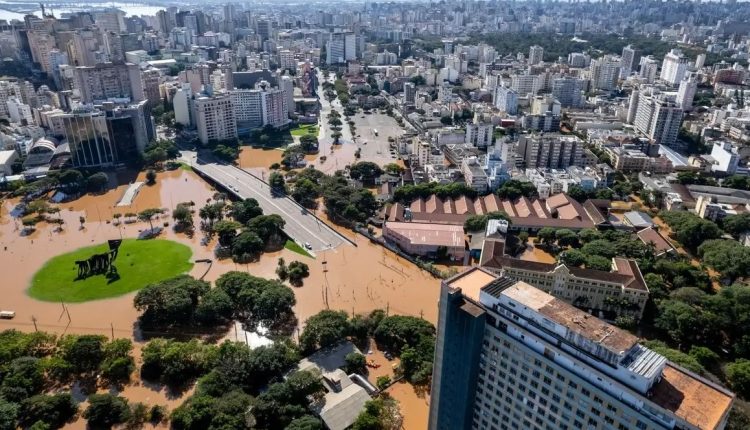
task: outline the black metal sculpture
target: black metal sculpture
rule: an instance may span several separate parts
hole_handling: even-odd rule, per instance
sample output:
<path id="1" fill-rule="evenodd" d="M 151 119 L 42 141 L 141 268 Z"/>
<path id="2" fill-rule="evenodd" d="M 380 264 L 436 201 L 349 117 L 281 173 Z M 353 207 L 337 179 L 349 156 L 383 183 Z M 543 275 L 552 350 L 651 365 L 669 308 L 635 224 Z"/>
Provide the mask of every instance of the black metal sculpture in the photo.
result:
<path id="1" fill-rule="evenodd" d="M 118 250 L 123 240 L 109 240 L 108 243 L 110 249 L 107 253 L 96 254 L 85 260 L 78 260 L 74 262 L 78 267 L 78 278 L 83 279 L 96 274 L 105 274 L 114 270 L 113 264 L 118 254 Z"/>

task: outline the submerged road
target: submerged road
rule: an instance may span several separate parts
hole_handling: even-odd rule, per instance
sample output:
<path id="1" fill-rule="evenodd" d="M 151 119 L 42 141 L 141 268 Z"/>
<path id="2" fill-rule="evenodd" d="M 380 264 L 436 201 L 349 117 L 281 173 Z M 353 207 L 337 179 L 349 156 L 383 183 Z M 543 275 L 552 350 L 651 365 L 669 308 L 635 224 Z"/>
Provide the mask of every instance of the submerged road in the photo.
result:
<path id="1" fill-rule="evenodd" d="M 190 163 L 193 169 L 225 188 L 229 192 L 242 199 L 253 198 L 258 201 L 265 214 L 278 214 L 286 221 L 284 229 L 286 234 L 301 245 L 309 243 L 315 252 L 327 249 L 331 249 L 350 242 L 339 233 L 288 197 L 280 195 L 273 195 L 268 184 L 255 176 L 237 167 L 213 161 L 205 160 L 190 151 L 183 151 L 182 158 Z"/>

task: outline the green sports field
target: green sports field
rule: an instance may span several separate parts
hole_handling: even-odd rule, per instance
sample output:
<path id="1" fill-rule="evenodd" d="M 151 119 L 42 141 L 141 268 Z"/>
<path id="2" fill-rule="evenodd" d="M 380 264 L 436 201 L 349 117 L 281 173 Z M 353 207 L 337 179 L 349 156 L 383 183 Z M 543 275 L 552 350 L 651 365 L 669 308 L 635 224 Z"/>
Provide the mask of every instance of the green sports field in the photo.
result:
<path id="1" fill-rule="evenodd" d="M 103 274 L 92 275 L 84 279 L 78 279 L 78 270 L 75 260 L 85 260 L 95 254 L 108 252 L 107 243 L 80 249 L 52 258 L 35 274 L 27 293 L 33 298 L 44 301 L 82 302 L 119 296 L 142 288 L 148 284 L 169 278 L 189 271 L 193 265 L 190 259 L 193 252 L 188 246 L 171 241 L 158 239 L 144 240 L 127 239 L 122 242 L 117 258 L 113 264 L 118 275 L 109 277 Z"/>

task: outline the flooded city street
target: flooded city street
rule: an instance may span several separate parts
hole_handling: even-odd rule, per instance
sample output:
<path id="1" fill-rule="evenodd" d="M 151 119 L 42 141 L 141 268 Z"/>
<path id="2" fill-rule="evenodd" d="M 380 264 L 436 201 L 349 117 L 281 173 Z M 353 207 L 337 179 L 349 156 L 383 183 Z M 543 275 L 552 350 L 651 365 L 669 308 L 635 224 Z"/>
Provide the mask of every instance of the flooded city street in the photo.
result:
<path id="1" fill-rule="evenodd" d="M 19 200 L 4 200 L 0 217 L 0 238 L 4 255 L 0 260 L 0 269 L 6 274 L 1 289 L 0 308 L 17 312 L 14 320 L 0 320 L 0 329 L 39 330 L 57 333 L 98 334 L 142 340 L 136 329 L 137 311 L 131 305 L 135 292 L 113 298 L 73 304 L 43 302 L 30 298 L 25 292 L 34 273 L 52 257 L 86 246 L 102 243 L 109 239 L 132 238 L 149 226 L 144 222 L 123 223 L 118 226 L 112 222 L 114 213 L 124 214 L 154 207 L 172 209 L 179 203 L 193 201 L 199 209 L 216 191 L 193 172 L 183 170 L 159 173 L 156 184 L 142 186 L 131 206 L 115 207 L 129 184 L 123 184 L 100 195 L 86 195 L 74 201 L 59 204 L 64 229 L 60 232 L 53 231 L 54 225 L 40 223 L 33 234 L 22 237 L 20 220 L 14 220 L 9 214 Z M 380 307 L 390 313 L 420 316 L 435 324 L 437 317 L 439 280 L 389 251 L 346 229 L 336 226 L 338 230 L 357 243 L 321 252 L 311 258 L 286 249 L 263 254 L 258 261 L 247 264 L 235 264 L 230 260 L 214 261 L 204 279 L 212 281 L 229 270 L 246 271 L 257 276 L 274 278 L 278 258 L 283 257 L 287 262 L 298 260 L 309 264 L 310 274 L 301 287 L 293 287 L 297 300 L 295 310 L 301 329 L 307 318 L 323 309 L 343 310 L 349 313 L 367 313 Z M 139 382 L 125 388 L 124 394 L 132 401 L 175 406 L 181 403 L 183 396 L 171 399 L 164 390 L 152 389 Z M 212 258 L 213 241 L 201 246 L 203 234 L 199 231 L 191 238 L 167 228 L 161 237 L 189 245 L 194 253 L 192 259 Z M 395 397 L 411 398 L 409 384 L 400 384 L 392 388 Z M 201 277 L 209 267 L 205 264 L 196 264 L 190 274 Z M 65 429 L 83 429 L 83 423 L 68 424 Z M 171 217 L 166 214 L 154 223 L 172 222 Z M 82 229 L 79 221 L 81 215 L 85 220 Z M 196 209 L 195 224 L 200 224 Z M 401 390 L 407 390 L 401 395 L 395 395 Z"/>

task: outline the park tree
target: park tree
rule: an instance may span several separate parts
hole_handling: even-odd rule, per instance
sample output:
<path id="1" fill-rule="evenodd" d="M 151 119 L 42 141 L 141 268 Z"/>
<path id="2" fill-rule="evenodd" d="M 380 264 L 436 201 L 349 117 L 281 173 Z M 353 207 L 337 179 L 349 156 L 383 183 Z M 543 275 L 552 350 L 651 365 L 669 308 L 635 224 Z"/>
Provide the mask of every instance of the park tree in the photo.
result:
<path id="1" fill-rule="evenodd" d="M 536 188 L 533 183 L 515 180 L 508 180 L 501 185 L 496 192 L 500 198 L 511 200 L 515 200 L 521 197 L 533 198 L 538 195 Z"/>
<path id="2" fill-rule="evenodd" d="M 231 319 L 233 312 L 233 304 L 227 293 L 218 288 L 213 288 L 206 293 L 202 298 L 199 304 L 195 310 L 195 317 L 201 324 L 208 325 L 225 324 Z"/>
<path id="3" fill-rule="evenodd" d="M 247 224 L 247 229 L 259 236 L 266 245 L 280 241 L 283 235 L 283 229 L 285 225 L 285 221 L 279 214 L 273 214 L 269 215 L 260 215 L 250 220 Z"/>
<path id="4" fill-rule="evenodd" d="M 227 220 L 222 220 L 215 223 L 213 227 L 213 232 L 218 235 L 218 240 L 220 245 L 226 247 L 232 246 L 233 241 L 237 235 L 237 231 L 242 227 L 240 223 L 235 221 Z"/>
<path id="5" fill-rule="evenodd" d="M 320 197 L 320 188 L 318 184 L 307 178 L 297 178 L 294 183 L 294 187 L 291 194 L 292 198 L 303 206 L 311 209 L 317 205 L 316 199 Z"/>
<path id="6" fill-rule="evenodd" d="M 556 236 L 556 232 L 554 228 L 550 227 L 545 227 L 540 229 L 537 233 L 537 237 L 544 243 L 549 244 L 554 243 Z"/>
<path id="7" fill-rule="evenodd" d="M 743 213 L 730 215 L 723 219 L 722 222 L 723 229 L 737 239 L 743 233 L 750 232 L 750 213 L 744 212 Z"/>
<path id="8" fill-rule="evenodd" d="M 243 200 L 232 203 L 230 210 L 231 217 L 236 221 L 244 225 L 252 219 L 263 214 L 262 209 L 256 199 L 248 198 Z"/>
<path id="9" fill-rule="evenodd" d="M 617 250 L 614 243 L 608 240 L 604 239 L 599 239 L 586 243 L 581 249 L 581 251 L 589 256 L 598 256 L 603 258 L 610 259 L 617 255 Z"/>
<path id="10" fill-rule="evenodd" d="M 309 275 L 309 270 L 308 265 L 304 263 L 299 261 L 292 261 L 288 266 L 286 272 L 289 280 L 291 284 L 297 286 L 301 286 L 304 278 L 307 278 Z"/>
<path id="11" fill-rule="evenodd" d="M 578 245 L 578 239 L 576 234 L 572 230 L 568 229 L 559 229 L 555 231 L 555 237 L 557 241 L 558 245 L 563 246 L 561 247 L 566 247 L 570 246 L 575 247 Z"/>
<path id="12" fill-rule="evenodd" d="M 251 229 L 245 229 L 239 234 L 233 237 L 231 244 L 231 250 L 233 258 L 237 261 L 247 261 L 258 255 L 263 251 L 265 244 L 262 238 L 258 236 L 257 232 Z"/>
<path id="13" fill-rule="evenodd" d="M 148 169 L 145 176 L 146 176 L 146 184 L 149 185 L 154 185 L 156 182 L 157 176 L 156 171 L 152 169 Z"/>
<path id="14" fill-rule="evenodd" d="M 579 250 L 574 249 L 570 249 L 562 252 L 559 256 L 560 262 L 568 266 L 575 267 L 580 267 L 587 263 L 587 255 Z"/>
<path id="15" fill-rule="evenodd" d="M 382 397 L 368 401 L 365 405 L 365 408 L 361 411 L 351 428 L 353 430 L 398 430 L 401 426 L 402 417 L 398 403 L 396 400 L 390 397 Z"/>
<path id="16" fill-rule="evenodd" d="M 100 374 L 104 379 L 113 384 L 124 384 L 130 381 L 130 376 L 135 369 L 135 362 L 131 354 L 133 349 L 132 342 L 128 339 L 114 339 L 103 347 L 103 358 L 100 364 Z"/>
<path id="17" fill-rule="evenodd" d="M 217 356 L 217 346 L 203 343 L 195 339 L 185 342 L 158 338 L 150 341 L 143 347 L 141 373 L 142 378 L 152 381 L 158 381 L 174 388 L 187 386 L 196 378 L 209 372 L 215 364 Z"/>
<path id="18" fill-rule="evenodd" d="M 312 352 L 319 348 L 333 345 L 344 339 L 349 335 L 350 327 L 347 314 L 342 311 L 324 310 L 309 318 L 299 339 L 300 346 L 304 352 Z"/>
<path id="19" fill-rule="evenodd" d="M 17 430 L 17 421 L 19 414 L 19 404 L 11 402 L 7 400 L 0 396 L 0 430 Z"/>
<path id="20" fill-rule="evenodd" d="M 205 221 L 205 228 L 212 233 L 214 224 L 218 220 L 223 219 L 224 213 L 225 203 L 223 202 L 208 203 L 199 210 L 199 215 L 201 219 Z"/>
<path id="21" fill-rule="evenodd" d="M 315 135 L 311 134 L 306 134 L 300 137 L 300 144 L 304 152 L 313 153 L 318 151 L 319 144 L 318 139 Z M 338 120 L 339 124 L 340 126 L 340 120 Z"/>
<path id="22" fill-rule="evenodd" d="M 134 299 L 134 307 L 143 313 L 139 318 L 140 324 L 145 327 L 166 327 L 187 325 L 192 322 L 195 309 L 198 305 L 201 297 L 209 291 L 210 287 L 208 283 L 195 279 L 188 275 L 182 275 L 169 279 L 148 285 L 138 292 Z"/>
<path id="23" fill-rule="evenodd" d="M 125 423 L 130 417 L 130 409 L 125 398 L 107 393 L 108 394 L 92 394 L 88 399 L 89 404 L 83 415 L 87 420 L 89 426 L 93 428 L 110 428 L 115 425 Z"/>
<path id="24" fill-rule="evenodd" d="M 734 240 L 715 239 L 703 242 L 698 248 L 698 254 L 702 259 L 705 264 L 715 269 L 731 282 L 738 278 L 750 275 L 750 249 L 746 247 Z"/>
<path id="25" fill-rule="evenodd" d="M 79 191 L 82 185 L 84 180 L 84 175 L 78 170 L 72 169 L 68 169 L 61 172 L 58 176 L 58 180 L 63 189 L 68 192 L 75 192 Z"/>
<path id="26" fill-rule="evenodd" d="M 60 339 L 60 346 L 65 360 L 71 364 L 73 372 L 80 375 L 88 374 L 92 374 L 98 370 L 105 356 L 105 346 L 107 342 L 106 337 L 99 335 L 82 335 L 78 336 L 70 335 Z"/>
<path id="27" fill-rule="evenodd" d="M 88 177 L 86 181 L 88 190 L 94 192 L 99 192 L 103 190 L 108 185 L 109 179 L 105 172 L 97 172 Z"/>
<path id="28" fill-rule="evenodd" d="M 579 241 L 585 244 L 602 238 L 602 237 L 598 230 L 594 229 L 584 229 L 578 232 Z"/>
<path id="29" fill-rule="evenodd" d="M 323 430 L 323 425 L 321 421 L 317 418 L 311 415 L 305 415 L 295 419 L 284 429 L 287 430 Z"/>
<path id="30" fill-rule="evenodd" d="M 256 421 L 258 428 L 279 429 L 283 428 L 287 429 L 295 421 L 309 416 L 308 399 L 319 397 L 324 393 L 324 389 L 318 377 L 308 371 L 300 371 L 290 375 L 285 381 L 271 384 L 267 390 L 256 398 L 251 409 L 253 417 Z"/>
<path id="31" fill-rule="evenodd" d="M 29 427 L 39 422 L 43 423 L 54 429 L 63 427 L 69 421 L 74 418 L 78 411 L 78 402 L 67 392 L 49 395 L 41 394 L 30 397 L 22 402 L 18 419 L 20 425 L 25 428 Z M 0 423 L 0 429 L 6 429 Z M 15 429 L 15 425 L 11 428 Z"/>
<path id="32" fill-rule="evenodd" d="M 162 213 L 163 213 L 162 209 L 156 208 L 148 208 L 138 213 L 138 218 L 139 220 L 148 222 L 150 227 L 150 231 L 154 231 L 153 221 L 153 217 Z"/>
<path id="33" fill-rule="evenodd" d="M 586 261 L 586 268 L 591 269 L 603 271 L 610 271 L 611 267 L 611 260 L 607 258 L 600 255 L 594 255 L 588 254 Z"/>
<path id="34" fill-rule="evenodd" d="M 687 248 L 694 251 L 706 240 L 718 239 L 723 234 L 716 224 L 708 220 L 703 219 L 694 214 L 684 211 L 662 211 L 659 215 L 671 228 L 676 239 Z"/>
<path id="35" fill-rule="evenodd" d="M 399 176 L 403 173 L 405 169 L 401 166 L 399 164 L 393 163 L 389 163 L 384 166 L 383 170 L 390 175 Z"/>
<path id="36" fill-rule="evenodd" d="M 726 375 L 728 383 L 733 390 L 742 396 L 746 398 L 750 396 L 750 360 L 744 359 L 738 359 L 738 360 L 726 366 Z"/>
<path id="37" fill-rule="evenodd" d="M 25 356 L 17 358 L 10 362 L 5 364 L 2 381 L 0 384 L 0 397 L 8 401 L 17 403 L 31 396 L 40 392 L 44 386 L 44 376 L 42 367 L 38 358 Z"/>
<path id="38" fill-rule="evenodd" d="M 180 203 L 172 212 L 172 216 L 178 227 L 184 229 L 191 228 L 193 225 L 193 216 L 192 211 L 189 205 L 184 203 Z"/>
<path id="39" fill-rule="evenodd" d="M 365 374 L 367 369 L 365 356 L 359 353 L 355 352 L 351 352 L 345 356 L 346 370 L 344 370 L 348 373 L 352 373 Z"/>
<path id="40" fill-rule="evenodd" d="M 280 172 L 274 171 L 269 176 L 269 184 L 272 190 L 283 193 L 287 193 L 286 187 L 286 183 L 284 177 Z"/>
<path id="41" fill-rule="evenodd" d="M 366 184 L 370 184 L 374 183 L 374 180 L 379 177 L 383 174 L 383 170 L 375 163 L 366 161 L 362 161 L 355 164 L 350 167 L 350 177 L 356 180 L 360 180 L 362 182 Z"/>
<path id="42" fill-rule="evenodd" d="M 589 198 L 590 198 L 590 194 L 585 190 L 584 190 L 582 186 L 577 184 L 573 184 L 568 187 L 567 194 L 572 198 L 579 202 L 583 202 Z"/>

